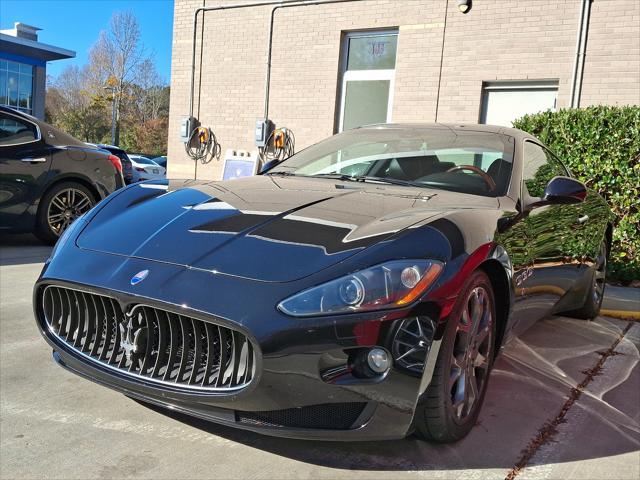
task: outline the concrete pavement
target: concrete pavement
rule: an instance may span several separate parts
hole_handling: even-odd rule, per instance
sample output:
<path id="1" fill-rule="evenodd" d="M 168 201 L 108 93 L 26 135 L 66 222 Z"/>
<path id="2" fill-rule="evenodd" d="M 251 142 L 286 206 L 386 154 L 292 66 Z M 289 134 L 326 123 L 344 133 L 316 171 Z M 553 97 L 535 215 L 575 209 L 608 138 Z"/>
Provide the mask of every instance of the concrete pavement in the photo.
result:
<path id="1" fill-rule="evenodd" d="M 49 250 L 31 237 L 0 238 L 0 478 L 353 478 L 499 478 L 547 479 L 564 478 L 640 478 L 640 324 L 603 317 L 591 322 L 555 317 L 543 320 L 506 348 L 496 363 L 478 425 L 466 439 L 454 445 L 432 445 L 412 438 L 393 442 L 349 443 L 326 443 L 277 439 L 214 425 L 137 403 L 117 393 L 70 374 L 52 363 L 50 350 L 37 332 L 31 310 L 31 289 Z M 525 457 L 524 469 L 513 469 Z"/>

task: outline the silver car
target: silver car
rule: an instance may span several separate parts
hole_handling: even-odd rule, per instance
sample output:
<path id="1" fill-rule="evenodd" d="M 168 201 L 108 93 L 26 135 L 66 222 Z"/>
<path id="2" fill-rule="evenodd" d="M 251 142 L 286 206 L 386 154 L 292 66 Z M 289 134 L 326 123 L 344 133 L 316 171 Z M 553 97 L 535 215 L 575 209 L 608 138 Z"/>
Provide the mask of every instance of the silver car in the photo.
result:
<path id="1" fill-rule="evenodd" d="M 147 157 L 140 155 L 128 154 L 132 164 L 133 182 L 139 182 L 137 181 L 162 179 L 166 178 L 166 169 Z"/>

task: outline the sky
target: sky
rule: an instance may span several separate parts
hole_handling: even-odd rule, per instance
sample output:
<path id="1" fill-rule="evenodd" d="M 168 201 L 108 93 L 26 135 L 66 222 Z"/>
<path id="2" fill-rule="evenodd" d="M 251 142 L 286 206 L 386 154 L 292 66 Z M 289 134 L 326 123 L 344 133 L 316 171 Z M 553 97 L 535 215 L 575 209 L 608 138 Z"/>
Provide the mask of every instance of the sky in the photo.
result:
<path id="1" fill-rule="evenodd" d="M 38 41 L 75 51 L 77 56 L 72 59 L 47 62 L 47 74 L 56 77 L 66 66 L 74 64 L 81 66 L 87 63 L 89 51 L 98 38 L 100 31 L 108 29 L 109 21 L 114 12 L 130 10 L 134 13 L 140 26 L 142 43 L 153 56 L 159 74 L 168 84 L 170 77 L 173 13 L 173 0 L 8 0 L 0 0 L 0 29 L 11 29 L 16 21 L 41 28 Z"/>

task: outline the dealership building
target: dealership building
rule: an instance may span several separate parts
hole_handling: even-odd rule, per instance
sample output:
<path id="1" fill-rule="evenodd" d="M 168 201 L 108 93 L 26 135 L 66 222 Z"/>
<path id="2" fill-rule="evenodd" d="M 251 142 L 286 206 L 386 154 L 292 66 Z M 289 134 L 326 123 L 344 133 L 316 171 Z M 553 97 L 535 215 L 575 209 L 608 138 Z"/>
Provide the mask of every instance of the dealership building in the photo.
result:
<path id="1" fill-rule="evenodd" d="M 66 59 L 75 57 L 76 52 L 37 41 L 39 28 L 16 21 L 12 29 L 0 30 L 0 105 L 9 106 L 44 120 L 45 108 L 46 80 L 46 66 L 49 61 Z"/>
<path id="2" fill-rule="evenodd" d="M 510 125 L 512 120 L 530 112 L 593 105 L 640 105 L 640 2 L 636 0 L 367 0 L 316 4 L 312 1 L 287 5 L 274 11 L 268 109 L 268 117 L 279 127 L 289 127 L 296 135 L 296 151 L 344 129 L 380 122 L 456 122 Z M 244 3 L 240 0 L 175 0 L 168 155 L 169 177 L 220 179 L 226 149 L 254 151 L 255 121 L 264 117 L 269 36 L 273 5 L 200 12 L 197 17 L 193 93 L 191 98 L 194 13 L 199 7 L 228 6 Z M 221 160 L 198 166 L 187 156 L 180 135 L 181 120 L 189 114 L 190 105 L 200 124 L 211 128 L 222 148 Z"/>

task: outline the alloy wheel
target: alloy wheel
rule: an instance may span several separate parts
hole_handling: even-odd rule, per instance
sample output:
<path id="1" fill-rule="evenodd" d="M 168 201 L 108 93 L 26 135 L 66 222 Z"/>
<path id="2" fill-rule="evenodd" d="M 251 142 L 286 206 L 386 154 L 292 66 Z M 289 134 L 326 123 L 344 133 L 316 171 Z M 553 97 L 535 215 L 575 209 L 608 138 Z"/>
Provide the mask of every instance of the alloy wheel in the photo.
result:
<path id="1" fill-rule="evenodd" d="M 473 413 L 475 406 L 479 404 L 482 393 L 489 374 L 489 368 L 493 352 L 493 318 L 491 300 L 489 294 L 482 286 L 471 289 L 456 327 L 451 363 L 449 381 L 450 405 L 452 416 L 457 423 L 462 423 Z"/>
<path id="2" fill-rule="evenodd" d="M 66 188 L 57 193 L 51 200 L 48 207 L 47 216 L 48 224 L 54 234 L 58 236 L 75 220 L 80 216 L 89 210 L 92 206 L 92 202 L 88 195 L 81 190 L 74 188 Z"/>

